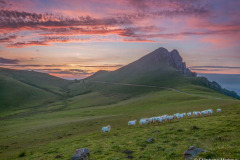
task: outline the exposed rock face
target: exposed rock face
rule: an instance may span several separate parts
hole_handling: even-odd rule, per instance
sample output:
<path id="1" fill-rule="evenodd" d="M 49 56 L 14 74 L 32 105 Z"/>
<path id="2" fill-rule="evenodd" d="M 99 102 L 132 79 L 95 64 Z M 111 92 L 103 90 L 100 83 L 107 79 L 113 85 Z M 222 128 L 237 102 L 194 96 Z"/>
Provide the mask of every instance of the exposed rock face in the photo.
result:
<path id="1" fill-rule="evenodd" d="M 178 51 L 174 49 L 174 50 L 170 52 L 170 55 L 172 63 L 170 63 L 171 65 L 180 71 L 184 74 L 191 77 L 196 77 L 196 73 L 190 71 L 186 66 L 185 62 L 181 61 L 183 60 Z"/>
<path id="2" fill-rule="evenodd" d="M 185 70 L 186 68 L 186 67 L 185 63 L 182 62 L 182 58 L 177 50 L 174 50 L 169 53 L 170 55 L 170 64 L 179 70 Z"/>

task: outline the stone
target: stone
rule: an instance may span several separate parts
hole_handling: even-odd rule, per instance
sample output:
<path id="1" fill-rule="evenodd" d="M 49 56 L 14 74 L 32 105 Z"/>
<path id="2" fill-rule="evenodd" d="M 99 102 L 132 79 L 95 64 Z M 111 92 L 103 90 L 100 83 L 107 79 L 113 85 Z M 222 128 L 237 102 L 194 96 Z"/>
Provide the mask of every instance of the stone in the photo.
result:
<path id="1" fill-rule="evenodd" d="M 129 159 L 133 159 L 134 157 L 130 155 L 129 155 L 125 158 Z"/>
<path id="2" fill-rule="evenodd" d="M 150 138 L 146 141 L 149 143 L 153 143 L 154 141 L 154 139 L 152 138 Z"/>
<path id="3" fill-rule="evenodd" d="M 80 149 L 76 149 L 76 153 L 71 157 L 71 160 L 88 160 L 88 156 L 90 155 L 90 150 L 86 148 L 82 148 Z"/>
<path id="4" fill-rule="evenodd" d="M 193 146 L 191 146 L 184 152 L 184 156 L 185 160 L 189 160 L 192 159 L 200 153 L 203 152 L 205 152 L 205 150 L 200 148 L 197 148 Z"/>
<path id="5" fill-rule="evenodd" d="M 61 158 L 63 156 L 59 155 L 57 155 L 55 156 L 56 160 L 57 158 Z"/>
<path id="6" fill-rule="evenodd" d="M 134 151 L 129 150 L 125 150 L 124 152 L 123 150 L 123 153 L 130 154 Z"/>

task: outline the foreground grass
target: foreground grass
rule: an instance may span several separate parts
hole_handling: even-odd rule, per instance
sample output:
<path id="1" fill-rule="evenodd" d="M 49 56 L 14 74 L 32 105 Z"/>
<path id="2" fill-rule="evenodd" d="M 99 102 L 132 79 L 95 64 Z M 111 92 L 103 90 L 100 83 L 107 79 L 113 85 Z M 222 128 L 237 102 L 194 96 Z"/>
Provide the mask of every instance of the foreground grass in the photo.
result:
<path id="1" fill-rule="evenodd" d="M 107 103 L 107 96 L 100 93 L 90 93 L 87 95 L 80 95 L 69 100 L 68 105 L 63 108 L 60 104 L 54 104 L 53 108 L 57 108 L 60 110 L 54 111 L 50 110 L 51 106 L 45 109 L 39 108 L 27 115 L 17 115 L 0 121 L 0 159 L 52 159 L 59 157 L 58 159 L 69 159 L 74 153 L 76 148 L 81 148 L 85 147 L 91 150 L 91 159 L 124 159 L 131 156 L 135 159 L 181 159 L 183 156 L 183 151 L 192 145 L 203 148 L 209 151 L 209 152 L 200 156 L 210 158 L 217 158 L 221 157 L 230 158 L 236 158 L 240 157 L 240 134 L 240 120 L 239 116 L 240 112 L 240 105 L 239 101 L 223 96 L 224 100 L 210 99 L 178 93 L 171 91 L 164 90 L 157 92 L 153 92 L 117 102 L 115 98 Z M 140 118 L 165 114 L 172 114 L 178 112 L 183 112 L 207 109 L 212 107 L 216 112 L 216 108 L 222 108 L 223 113 L 216 113 L 212 116 L 195 118 L 186 118 L 168 123 L 130 127 L 127 126 L 127 121 Z M 112 131 L 108 134 L 103 134 L 100 132 L 101 126 L 112 124 Z M 149 144 L 145 141 L 151 137 L 155 139 L 154 143 Z M 122 153 L 126 150 L 134 151 L 130 154 Z M 93 97 L 98 95 L 95 105 Z M 205 94 L 202 90 L 200 94 Z"/>

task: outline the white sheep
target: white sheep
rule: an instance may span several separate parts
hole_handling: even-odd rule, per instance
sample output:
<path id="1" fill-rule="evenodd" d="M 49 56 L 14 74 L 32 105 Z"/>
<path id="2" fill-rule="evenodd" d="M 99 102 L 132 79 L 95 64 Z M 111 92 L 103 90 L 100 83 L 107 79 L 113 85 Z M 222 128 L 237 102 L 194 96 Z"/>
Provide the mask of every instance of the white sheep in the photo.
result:
<path id="1" fill-rule="evenodd" d="M 153 119 L 153 123 L 157 122 L 157 117 L 152 117 Z"/>
<path id="2" fill-rule="evenodd" d="M 207 110 L 203 110 L 205 111 L 201 111 L 202 116 L 203 115 L 207 115 L 208 111 L 207 113 Z"/>
<path id="3" fill-rule="evenodd" d="M 222 110 L 221 109 L 217 109 L 217 112 L 221 112 Z"/>
<path id="4" fill-rule="evenodd" d="M 149 118 L 147 118 L 147 121 L 150 123 L 154 122 L 153 121 L 153 117 Z"/>
<path id="5" fill-rule="evenodd" d="M 183 114 L 179 114 L 178 117 L 179 118 L 183 118 L 185 116 Z"/>
<path id="6" fill-rule="evenodd" d="M 164 116 L 161 116 L 163 121 L 166 121 L 167 119 L 167 115 L 162 115 Z"/>
<path id="7" fill-rule="evenodd" d="M 179 118 L 178 115 L 179 117 L 179 113 L 175 113 L 174 116 L 175 119 Z"/>
<path id="8" fill-rule="evenodd" d="M 108 132 L 110 132 L 111 126 L 109 124 L 108 126 L 102 127 L 102 131 L 103 133 Z"/>
<path id="9" fill-rule="evenodd" d="M 167 120 L 171 121 L 172 119 L 173 121 L 174 116 L 167 116 Z"/>
<path id="10" fill-rule="evenodd" d="M 163 120 L 163 119 L 160 115 L 159 117 L 155 117 L 157 118 L 157 122 L 162 122 Z"/>
<path id="11" fill-rule="evenodd" d="M 161 116 L 157 117 L 152 117 L 153 119 L 153 123 L 158 122 L 162 122 L 162 120 Z"/>
<path id="12" fill-rule="evenodd" d="M 144 119 L 140 119 L 139 123 L 140 125 L 145 124 L 149 123 L 148 122 L 146 118 L 142 118 Z"/>
<path id="13" fill-rule="evenodd" d="M 195 116 L 201 115 L 202 114 L 198 111 L 194 111 L 193 114 Z"/>
<path id="14" fill-rule="evenodd" d="M 132 120 L 134 121 L 129 121 L 128 124 L 128 126 L 136 125 L 137 120 Z"/>
<path id="15" fill-rule="evenodd" d="M 213 112 L 213 110 L 212 109 L 208 109 L 207 111 L 209 115 L 210 113 L 210 116 Z"/>
<path id="16" fill-rule="evenodd" d="M 187 114 L 188 117 L 192 115 L 191 111 L 190 113 L 189 111 Z"/>

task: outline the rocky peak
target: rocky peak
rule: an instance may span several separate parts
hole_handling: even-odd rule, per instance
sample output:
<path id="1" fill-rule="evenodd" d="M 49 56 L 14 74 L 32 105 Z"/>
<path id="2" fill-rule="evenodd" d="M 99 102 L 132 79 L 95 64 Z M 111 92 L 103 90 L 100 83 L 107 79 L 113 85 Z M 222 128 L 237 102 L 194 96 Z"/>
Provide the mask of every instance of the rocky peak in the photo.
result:
<path id="1" fill-rule="evenodd" d="M 151 63 L 148 64 L 152 64 L 161 63 L 163 59 L 164 60 L 167 61 L 169 65 L 175 68 L 184 74 L 185 74 L 189 76 L 196 76 L 196 74 L 192 72 L 187 68 L 185 63 L 177 50 L 175 49 L 170 52 L 166 49 L 162 47 L 159 48 L 147 55 L 141 58 L 142 60 L 144 59 Z"/>
<path id="2" fill-rule="evenodd" d="M 170 52 L 170 61 L 171 65 L 178 69 L 179 70 L 185 70 L 186 69 L 186 65 L 185 64 L 182 60 L 182 58 L 177 50 L 174 49 L 174 50 Z"/>

